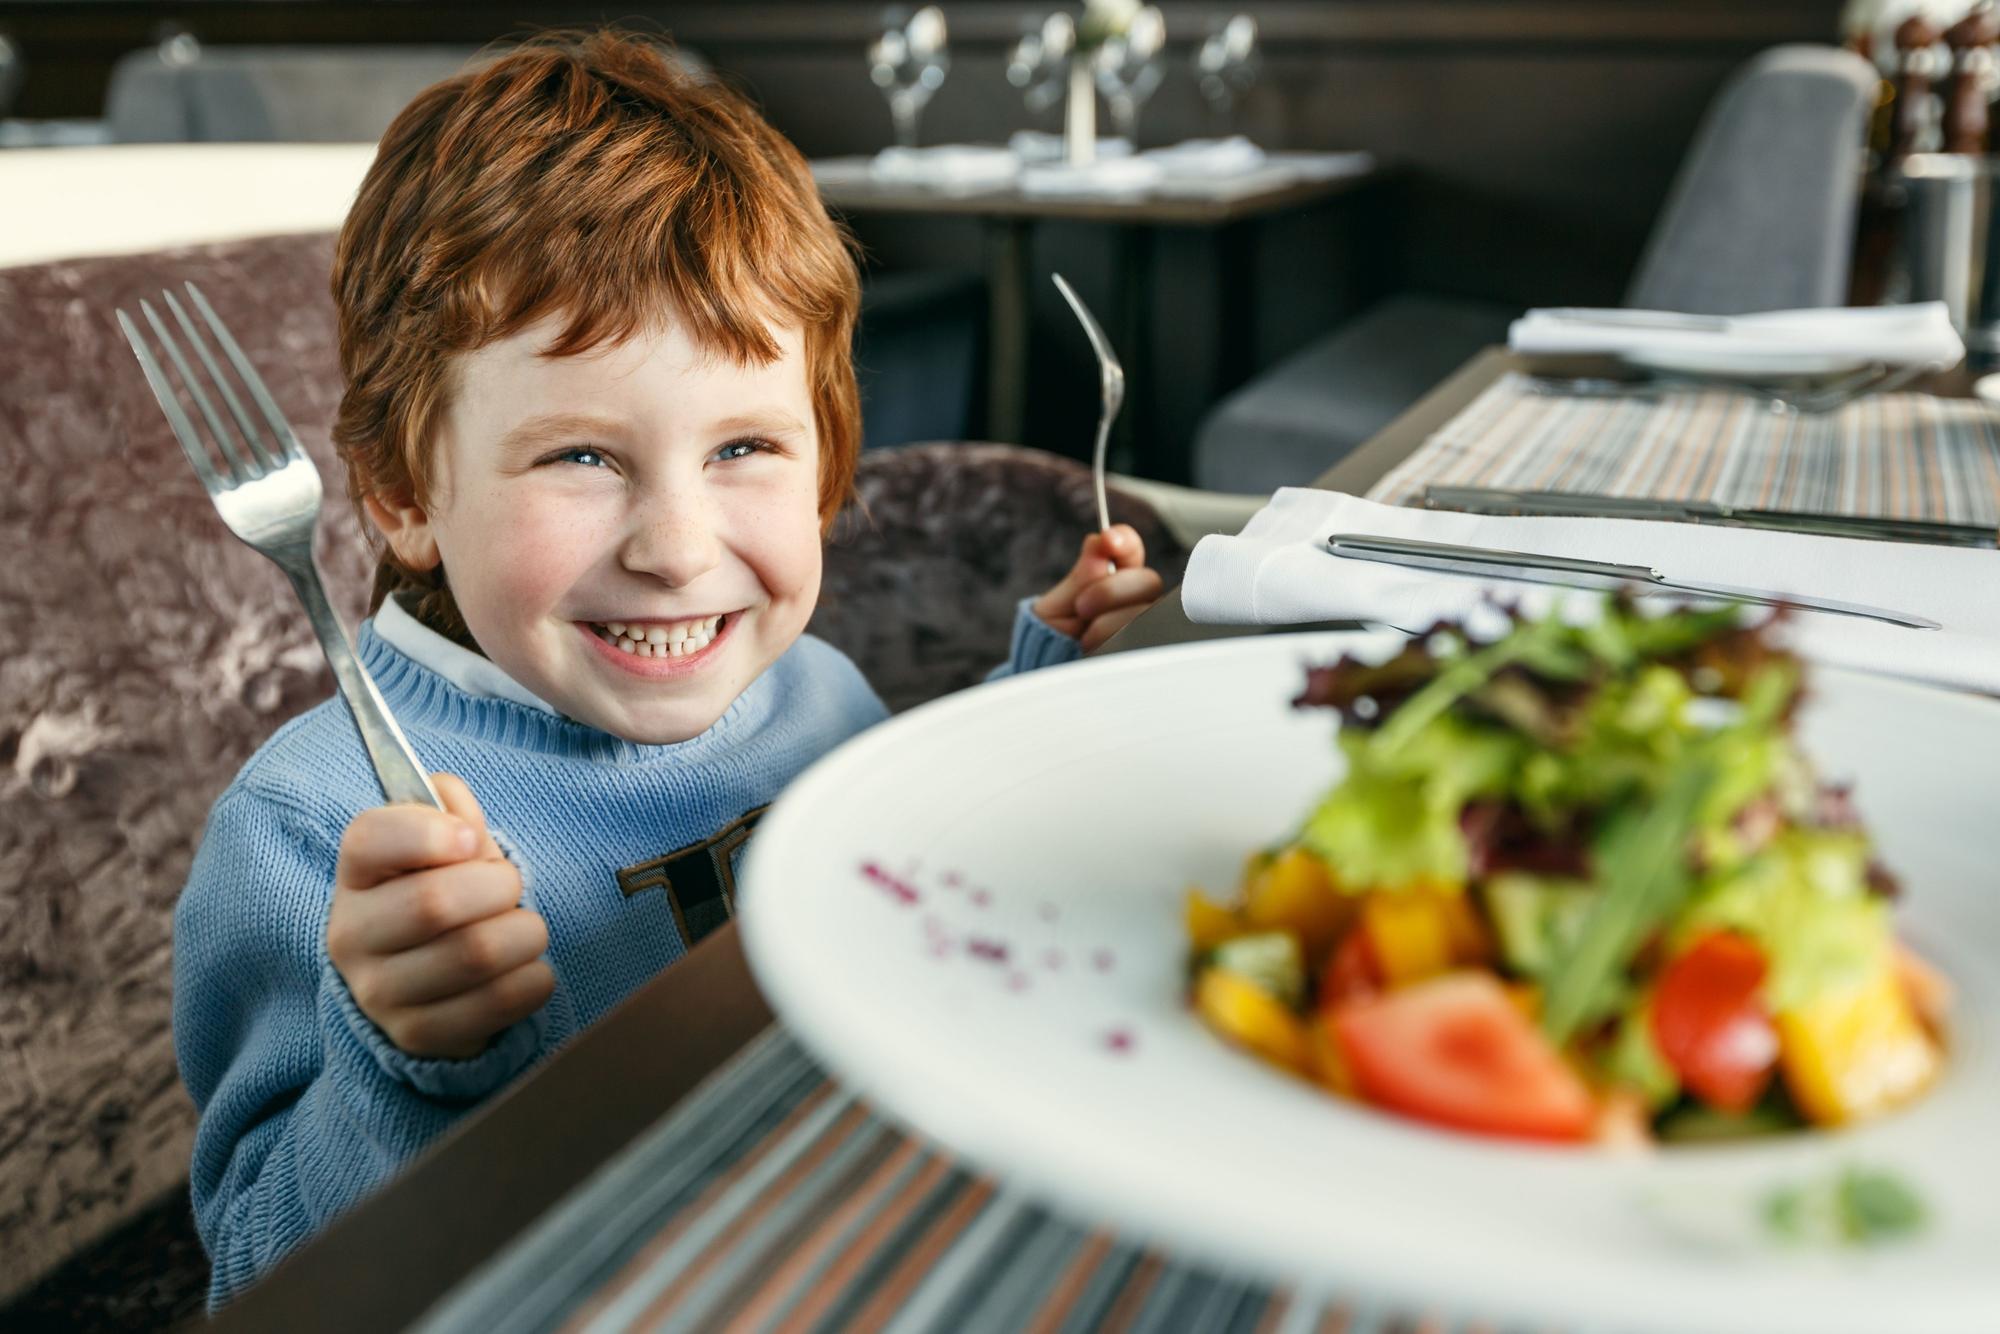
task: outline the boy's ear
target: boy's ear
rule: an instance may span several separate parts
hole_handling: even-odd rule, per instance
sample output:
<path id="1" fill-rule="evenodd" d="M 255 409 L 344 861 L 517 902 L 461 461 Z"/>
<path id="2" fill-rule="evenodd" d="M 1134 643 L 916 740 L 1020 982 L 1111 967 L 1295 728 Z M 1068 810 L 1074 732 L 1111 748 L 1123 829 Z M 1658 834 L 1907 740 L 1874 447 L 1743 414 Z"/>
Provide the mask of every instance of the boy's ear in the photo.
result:
<path id="1" fill-rule="evenodd" d="M 409 493 L 397 494 L 371 493 L 363 498 L 363 507 L 371 520 L 382 534 L 399 562 L 407 569 L 418 572 L 428 571 L 438 565 L 441 558 L 426 510 Z"/>

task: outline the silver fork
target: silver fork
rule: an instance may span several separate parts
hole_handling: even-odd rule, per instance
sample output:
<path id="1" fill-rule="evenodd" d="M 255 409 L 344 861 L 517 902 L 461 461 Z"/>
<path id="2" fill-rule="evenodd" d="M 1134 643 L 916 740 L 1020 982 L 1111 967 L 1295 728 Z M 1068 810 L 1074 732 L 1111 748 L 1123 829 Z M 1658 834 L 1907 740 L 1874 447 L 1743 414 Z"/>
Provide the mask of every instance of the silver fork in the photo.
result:
<path id="1" fill-rule="evenodd" d="M 319 474 L 231 334 L 196 287 L 187 282 L 185 290 L 259 410 L 268 430 L 260 429 L 225 376 L 205 338 L 170 291 L 161 296 L 207 374 L 206 385 L 222 398 L 239 431 L 233 436 L 170 330 L 146 300 L 139 307 L 211 433 L 205 438 L 183 408 L 172 383 L 124 310 L 116 316 L 178 441 L 227 527 L 241 540 L 277 564 L 290 581 L 304 607 L 389 801 L 419 803 L 442 809 L 442 802 L 355 650 L 326 595 L 311 545 L 323 495 Z"/>
<path id="2" fill-rule="evenodd" d="M 1125 389 L 1125 374 L 1102 329 L 1068 282 L 1059 274 L 1053 274 L 1054 282 L 1082 325 L 1100 365 L 1102 406 L 1093 455 L 1093 474 L 1101 531 L 1110 528 L 1106 481 L 1108 440 L 1112 425 L 1122 405 Z"/>

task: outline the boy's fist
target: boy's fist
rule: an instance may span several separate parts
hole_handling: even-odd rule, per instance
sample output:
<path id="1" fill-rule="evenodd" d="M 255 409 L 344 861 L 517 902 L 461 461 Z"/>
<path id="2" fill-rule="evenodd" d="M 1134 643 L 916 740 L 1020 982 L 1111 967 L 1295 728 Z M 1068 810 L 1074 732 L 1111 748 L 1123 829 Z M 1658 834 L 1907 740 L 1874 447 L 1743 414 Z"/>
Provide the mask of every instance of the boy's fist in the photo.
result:
<path id="1" fill-rule="evenodd" d="M 1117 524 L 1104 531 L 1089 534 L 1083 540 L 1077 561 L 1063 579 L 1033 604 L 1034 613 L 1053 629 L 1078 639 L 1084 653 L 1091 653 L 1145 610 L 1159 597 L 1164 584 L 1159 574 L 1146 566 L 1143 541 L 1131 525 Z"/>
<path id="2" fill-rule="evenodd" d="M 542 955 L 548 944 L 546 924 L 538 914 L 520 907 L 521 877 L 487 832 L 482 811 L 463 782 L 449 774 L 433 775 L 447 812 L 405 803 L 363 811 L 343 834 L 327 928 L 328 952 L 360 1009 L 403 1051 L 420 1058 L 468 1059 L 479 1054 L 492 1036 L 538 1009 L 552 994 L 555 976 Z"/>

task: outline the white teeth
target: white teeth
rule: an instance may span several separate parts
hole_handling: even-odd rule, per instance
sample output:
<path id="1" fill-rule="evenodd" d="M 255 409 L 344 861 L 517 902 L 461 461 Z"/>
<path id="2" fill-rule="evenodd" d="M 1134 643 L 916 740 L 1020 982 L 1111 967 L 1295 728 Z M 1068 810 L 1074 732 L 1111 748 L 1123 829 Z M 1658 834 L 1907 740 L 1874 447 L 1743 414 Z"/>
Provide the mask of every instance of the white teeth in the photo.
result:
<path id="1" fill-rule="evenodd" d="M 698 621 L 648 625 L 619 622 L 599 623 L 600 632 L 622 651 L 642 657 L 681 657 L 701 651 L 714 639 L 719 630 L 722 617 L 714 616 Z"/>

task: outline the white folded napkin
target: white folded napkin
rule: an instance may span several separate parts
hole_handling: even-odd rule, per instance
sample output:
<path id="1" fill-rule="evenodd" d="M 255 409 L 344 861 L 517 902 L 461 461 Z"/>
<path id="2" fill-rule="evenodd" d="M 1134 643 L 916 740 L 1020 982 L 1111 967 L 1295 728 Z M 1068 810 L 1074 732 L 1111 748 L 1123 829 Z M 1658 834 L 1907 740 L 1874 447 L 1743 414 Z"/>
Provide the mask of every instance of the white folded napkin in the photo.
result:
<path id="1" fill-rule="evenodd" d="M 1896 306 L 1798 310 L 1725 317 L 1636 310 L 1564 308 L 1531 310 L 1510 327 L 1509 348 L 1523 354 L 1608 354 L 1640 357 L 1684 355 L 1719 358 L 1740 354 L 1752 360 L 1778 354 L 1815 355 L 1897 365 L 1955 365 L 1966 352 L 1943 301 Z"/>
<path id="2" fill-rule="evenodd" d="M 1004 184 L 1013 180 L 1020 170 L 1021 162 L 1009 149 L 992 146 L 962 145 L 939 145 L 920 148 L 889 147 L 882 150 L 870 161 L 870 174 L 877 179 L 904 183 L 946 186 L 979 187 Z"/>
<path id="3" fill-rule="evenodd" d="M 1191 139 L 1171 146 L 1148 150 L 1139 157 L 1159 164 L 1169 177 L 1232 175 L 1253 170 L 1266 164 L 1264 151 L 1244 136 L 1236 135 L 1220 139 Z"/>
<path id="4" fill-rule="evenodd" d="M 1066 142 L 1064 135 L 1040 131 L 1023 130 L 1014 132 L 1009 138 L 1008 147 L 1023 163 L 1049 163 L 1065 160 Z M 1096 140 L 1095 155 L 1098 160 L 1130 157 L 1133 152 L 1133 142 L 1122 137 L 1101 137 Z"/>
<path id="5" fill-rule="evenodd" d="M 1590 604 L 1596 594 L 1553 586 L 1430 572 L 1331 555 L 1322 539 L 1339 531 L 1650 566 L 1667 577 L 1859 602 L 1941 621 L 1944 631 L 1915 630 L 1831 613 L 1796 612 L 1785 631 L 1799 652 L 1818 661 L 2000 694 L 2000 551 L 1856 540 L 1713 526 L 1619 519 L 1483 516 L 1381 505 L 1337 492 L 1288 487 L 1279 491 L 1236 537 L 1212 535 L 1200 540 L 1187 567 L 1181 602 L 1190 620 L 1203 623 L 1272 625 L 1356 619 L 1416 631 L 1440 619 L 1464 616 L 1492 596 L 1538 614 L 1557 602 Z"/>
<path id="6" fill-rule="evenodd" d="M 1165 178 L 1164 170 L 1156 163 L 1140 158 L 1098 160 L 1082 167 L 1063 163 L 1029 164 L 1022 168 L 1017 184 L 1023 194 L 1053 197 L 1118 197 L 1145 194 Z"/>
<path id="7" fill-rule="evenodd" d="M 1281 151 L 1267 153 L 1267 158 L 1273 165 L 1281 165 L 1290 170 L 1296 178 L 1308 180 L 1334 179 L 1367 174 L 1375 169 L 1375 159 L 1370 152 L 1359 150 L 1329 152 Z"/>

